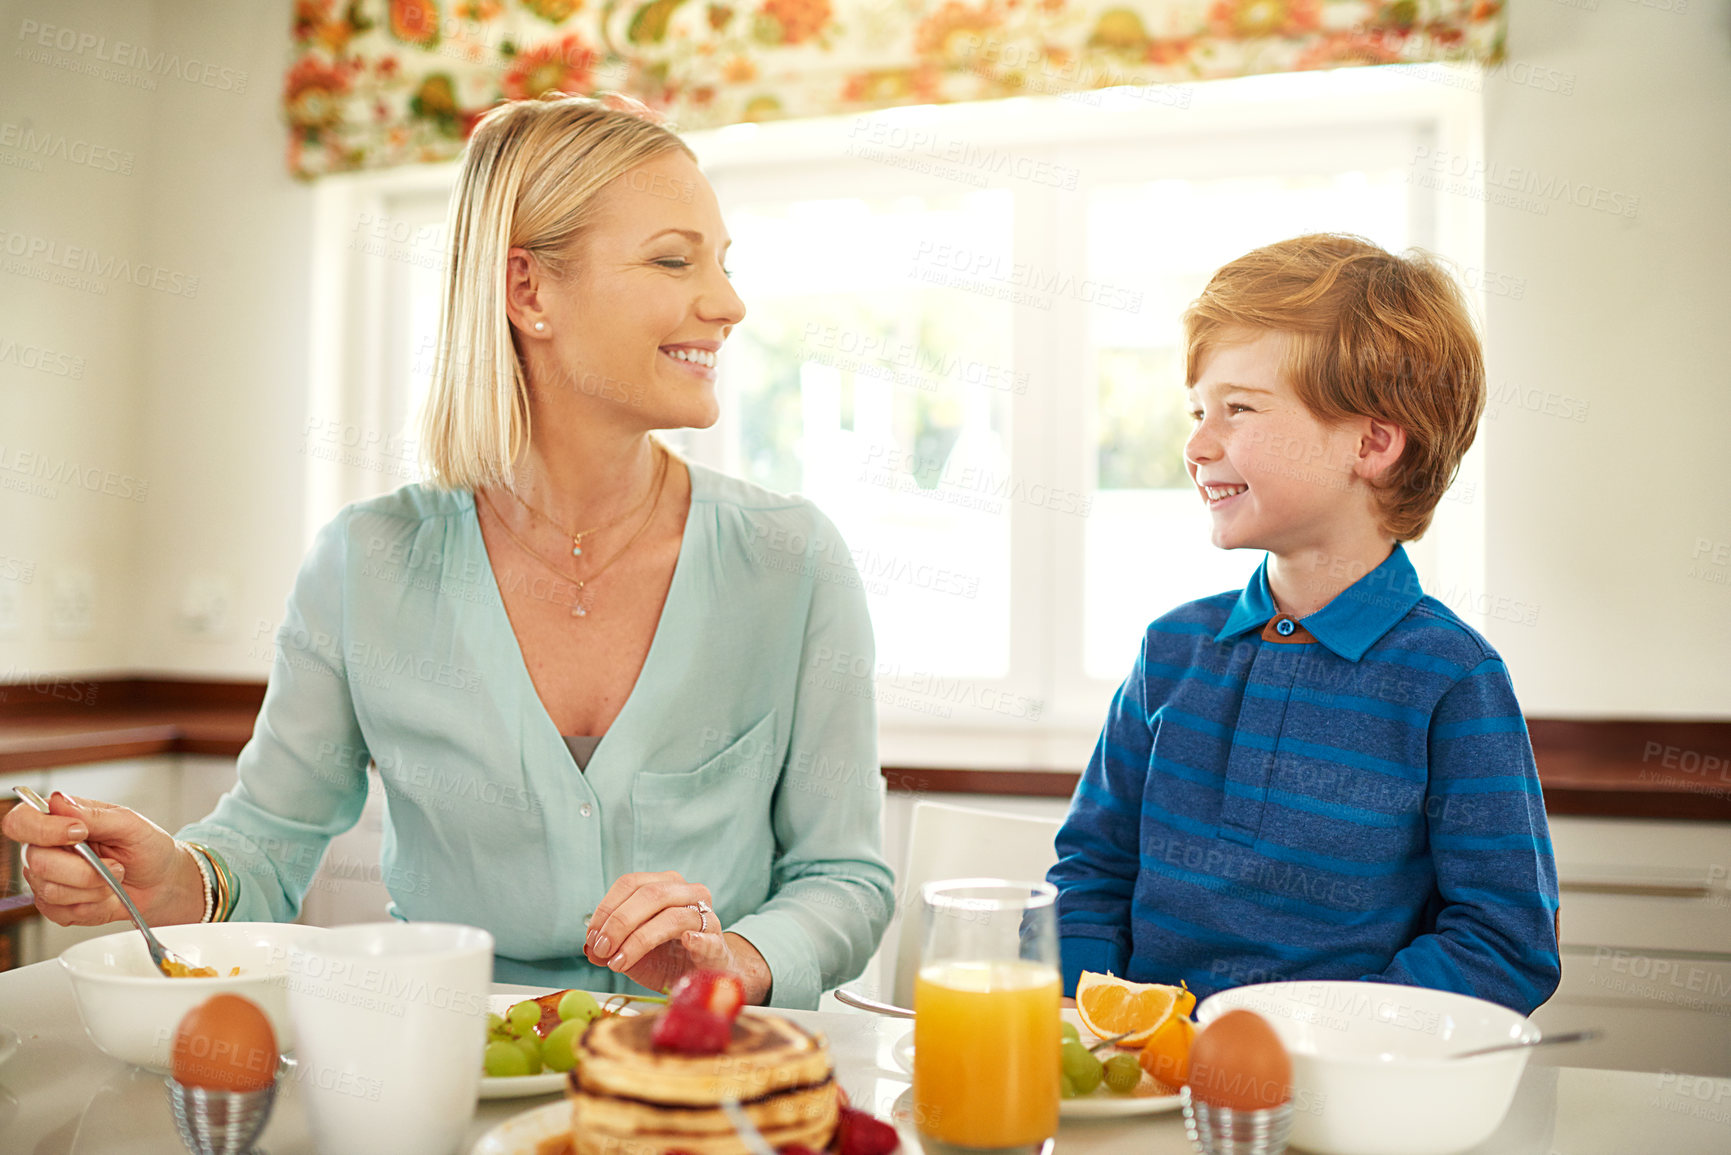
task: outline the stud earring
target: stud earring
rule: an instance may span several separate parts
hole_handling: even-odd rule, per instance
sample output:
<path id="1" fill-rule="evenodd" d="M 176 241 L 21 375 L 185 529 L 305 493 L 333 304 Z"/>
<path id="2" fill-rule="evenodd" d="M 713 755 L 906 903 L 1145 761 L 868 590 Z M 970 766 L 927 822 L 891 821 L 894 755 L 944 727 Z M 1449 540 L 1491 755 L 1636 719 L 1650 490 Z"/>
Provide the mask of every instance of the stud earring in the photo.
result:
<path id="1" fill-rule="evenodd" d="M 545 321 L 536 321 L 534 327 L 537 331 L 544 331 L 546 327 Z"/>

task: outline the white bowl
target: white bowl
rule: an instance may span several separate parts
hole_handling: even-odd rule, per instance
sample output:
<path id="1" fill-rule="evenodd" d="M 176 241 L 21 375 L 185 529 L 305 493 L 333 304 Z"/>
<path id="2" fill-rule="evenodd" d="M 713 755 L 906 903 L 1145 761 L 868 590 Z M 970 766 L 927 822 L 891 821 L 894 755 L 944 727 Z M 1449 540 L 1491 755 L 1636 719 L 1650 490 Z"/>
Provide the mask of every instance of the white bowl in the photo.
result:
<path id="1" fill-rule="evenodd" d="M 1268 983 L 1226 990 L 1205 999 L 1196 1014 L 1204 1026 L 1231 1009 L 1253 1009 L 1267 1020 L 1289 1052 L 1293 1069 L 1294 1123 L 1290 1145 L 1323 1155 L 1450 1155 L 1481 1143 L 1498 1128 L 1510 1105 L 1530 1053 L 1524 1049 L 1461 1061 L 1444 1056 L 1496 1044 L 1537 1039 L 1541 1032 L 1527 1017 L 1494 1003 L 1448 992 L 1382 983 L 1341 981 Z"/>
<path id="2" fill-rule="evenodd" d="M 294 1041 L 286 994 L 289 943 L 308 935 L 323 935 L 325 929 L 293 924 L 243 922 L 175 925 L 152 928 L 166 947 L 192 965 L 216 967 L 219 978 L 167 978 L 153 967 L 143 936 L 134 928 L 75 944 L 58 956 L 68 975 L 81 1019 L 92 1042 L 109 1056 L 163 1074 L 170 1070 L 174 1035 L 184 1014 L 216 993 L 238 993 L 258 1003 L 272 1024 L 280 1052 L 289 1053 Z M 228 975 L 237 966 L 241 974 Z"/>

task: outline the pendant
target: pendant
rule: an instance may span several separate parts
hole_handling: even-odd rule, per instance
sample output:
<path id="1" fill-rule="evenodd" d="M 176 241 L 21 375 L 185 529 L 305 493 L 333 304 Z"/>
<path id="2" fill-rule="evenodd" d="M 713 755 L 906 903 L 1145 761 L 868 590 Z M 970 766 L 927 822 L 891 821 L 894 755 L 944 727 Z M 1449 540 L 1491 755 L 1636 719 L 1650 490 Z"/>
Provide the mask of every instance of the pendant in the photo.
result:
<path id="1" fill-rule="evenodd" d="M 586 616 L 588 611 L 583 601 L 584 582 L 577 582 L 577 593 L 573 600 L 571 612 L 572 616 L 581 617 Z"/>
<path id="2" fill-rule="evenodd" d="M 583 553 L 580 542 L 580 536 L 573 538 L 573 547 L 572 552 L 573 556 L 578 556 Z"/>

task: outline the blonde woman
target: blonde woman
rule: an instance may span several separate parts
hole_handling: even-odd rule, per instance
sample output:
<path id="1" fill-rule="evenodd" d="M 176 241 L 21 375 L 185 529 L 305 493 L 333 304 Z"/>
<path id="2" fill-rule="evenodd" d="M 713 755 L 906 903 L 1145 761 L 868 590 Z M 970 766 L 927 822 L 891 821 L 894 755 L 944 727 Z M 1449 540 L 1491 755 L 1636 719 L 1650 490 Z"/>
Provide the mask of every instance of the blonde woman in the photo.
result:
<path id="1" fill-rule="evenodd" d="M 3 832 L 29 845 L 27 872 L 43 914 L 61 925 L 109 923 L 124 912 L 66 843 L 89 839 L 153 922 L 294 919 L 330 839 L 357 822 L 374 764 L 388 800 L 382 867 L 395 918 L 473 923 L 496 936 L 496 980 L 603 990 L 663 989 L 695 964 L 739 972 L 753 1002 L 804 1008 L 863 969 L 892 912 L 892 877 L 879 852 L 882 797 L 870 686 L 827 675 L 835 660 L 870 669 L 873 641 L 862 593 L 839 549 L 835 529 L 810 502 L 769 492 L 676 458 L 651 435 L 655 429 L 710 426 L 718 417 L 714 362 L 746 310 L 723 269 L 728 240 L 714 195 L 685 144 L 636 108 L 571 97 L 504 105 L 482 118 L 467 148 L 452 205 L 439 352 L 421 438 L 430 481 L 347 507 L 319 533 L 290 594 L 266 698 L 233 787 L 209 817 L 172 837 L 129 810 L 56 795 L 51 817 L 16 807 Z"/>

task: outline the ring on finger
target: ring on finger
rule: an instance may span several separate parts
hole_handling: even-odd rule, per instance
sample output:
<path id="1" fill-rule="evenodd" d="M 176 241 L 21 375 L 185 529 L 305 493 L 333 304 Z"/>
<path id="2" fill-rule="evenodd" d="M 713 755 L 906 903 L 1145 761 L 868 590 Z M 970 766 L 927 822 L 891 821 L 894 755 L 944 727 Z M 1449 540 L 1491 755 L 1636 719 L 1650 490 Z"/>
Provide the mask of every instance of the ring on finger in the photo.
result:
<path id="1" fill-rule="evenodd" d="M 689 907 L 700 915 L 700 923 L 699 934 L 707 933 L 709 929 L 709 917 L 713 912 L 712 908 L 706 902 L 700 901 Z"/>

